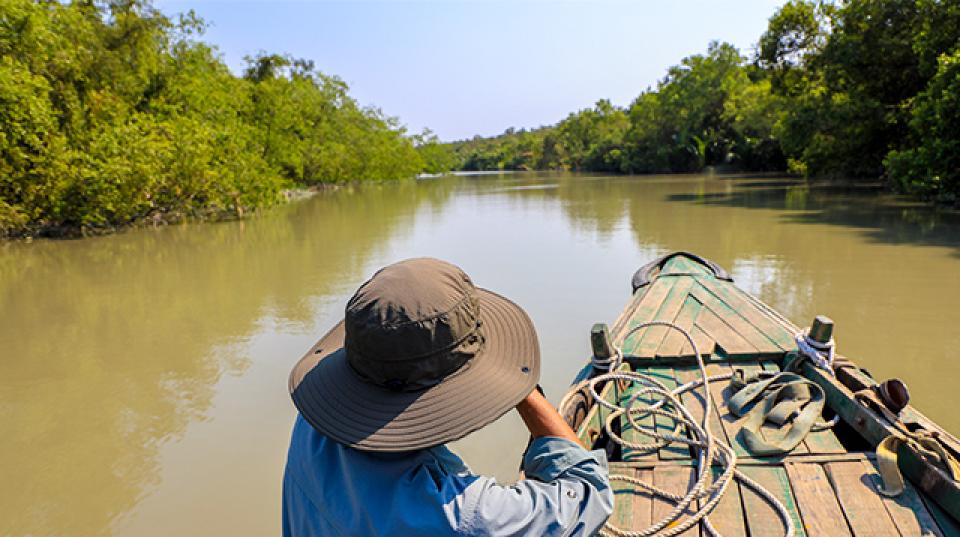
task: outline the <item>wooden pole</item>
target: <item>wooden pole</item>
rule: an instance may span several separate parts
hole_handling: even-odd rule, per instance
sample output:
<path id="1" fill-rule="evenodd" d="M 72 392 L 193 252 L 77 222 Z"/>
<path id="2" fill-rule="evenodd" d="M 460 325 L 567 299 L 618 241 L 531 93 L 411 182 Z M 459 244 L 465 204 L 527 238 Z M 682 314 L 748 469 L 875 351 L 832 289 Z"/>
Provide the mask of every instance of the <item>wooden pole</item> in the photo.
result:
<path id="1" fill-rule="evenodd" d="M 610 340 L 608 326 L 604 323 L 595 323 L 591 330 L 591 346 L 594 357 L 600 361 L 604 361 L 609 359 L 614 355 Z"/>
<path id="2" fill-rule="evenodd" d="M 834 328 L 834 323 L 832 319 L 822 315 L 816 316 L 811 325 L 809 332 L 809 337 L 814 340 L 820 343 L 827 343 L 831 340 Z"/>

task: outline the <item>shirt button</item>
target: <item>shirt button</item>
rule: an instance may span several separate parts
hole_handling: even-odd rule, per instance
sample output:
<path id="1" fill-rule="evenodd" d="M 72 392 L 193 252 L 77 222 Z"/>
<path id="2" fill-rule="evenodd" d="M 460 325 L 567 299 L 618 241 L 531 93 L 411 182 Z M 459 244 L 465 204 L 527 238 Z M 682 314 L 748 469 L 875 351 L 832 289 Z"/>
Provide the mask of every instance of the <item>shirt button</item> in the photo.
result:
<path id="1" fill-rule="evenodd" d="M 577 493 L 573 490 L 568 490 L 566 493 L 566 495 L 570 498 L 574 499 L 577 497 Z"/>

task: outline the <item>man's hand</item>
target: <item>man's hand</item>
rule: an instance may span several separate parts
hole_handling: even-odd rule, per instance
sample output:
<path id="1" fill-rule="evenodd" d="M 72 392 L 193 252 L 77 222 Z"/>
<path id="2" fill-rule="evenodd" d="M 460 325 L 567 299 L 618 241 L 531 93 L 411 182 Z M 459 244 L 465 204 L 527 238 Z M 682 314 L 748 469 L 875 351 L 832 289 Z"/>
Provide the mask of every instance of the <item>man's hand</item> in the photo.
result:
<path id="1" fill-rule="evenodd" d="M 517 410 L 531 434 L 535 438 L 546 436 L 564 438 L 580 444 L 579 440 L 575 433 L 549 402 L 538 390 L 534 389 L 530 394 L 517 405 Z"/>

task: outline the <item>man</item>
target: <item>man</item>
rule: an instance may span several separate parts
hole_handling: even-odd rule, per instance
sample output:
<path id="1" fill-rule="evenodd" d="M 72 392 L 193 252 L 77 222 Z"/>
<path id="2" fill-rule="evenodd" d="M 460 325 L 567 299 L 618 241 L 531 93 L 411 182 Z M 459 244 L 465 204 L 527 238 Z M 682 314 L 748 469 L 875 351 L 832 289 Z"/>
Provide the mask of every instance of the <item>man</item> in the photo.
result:
<path id="1" fill-rule="evenodd" d="M 593 535 L 612 512 L 613 497 L 607 477 L 606 459 L 602 451 L 586 452 L 570 428 L 536 388 L 540 370 L 538 342 L 532 322 L 520 307 L 495 293 L 475 287 L 469 277 L 456 266 L 434 259 L 412 259 L 385 267 L 363 284 L 347 304 L 345 319 L 320 340 L 295 367 L 290 376 L 290 394 L 300 414 L 294 427 L 283 484 L 283 535 L 292 536 Z M 522 462 L 526 478 L 513 486 L 500 486 L 492 478 L 475 475 L 444 445 L 490 423 L 515 407 L 534 438 Z"/>

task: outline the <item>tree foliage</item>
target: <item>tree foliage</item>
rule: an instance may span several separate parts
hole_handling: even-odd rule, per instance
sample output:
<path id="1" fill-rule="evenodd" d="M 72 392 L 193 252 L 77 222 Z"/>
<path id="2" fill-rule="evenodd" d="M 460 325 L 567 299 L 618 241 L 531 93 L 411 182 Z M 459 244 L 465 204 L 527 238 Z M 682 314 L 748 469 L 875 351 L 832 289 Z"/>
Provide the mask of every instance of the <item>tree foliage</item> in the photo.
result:
<path id="1" fill-rule="evenodd" d="M 737 49 L 726 43 L 712 43 L 706 54 L 690 56 L 671 69 L 657 87 L 643 92 L 626 108 L 617 107 L 607 100 L 599 100 L 594 107 L 573 113 L 556 125 L 530 131 L 509 129 L 500 136 L 456 142 L 452 146 L 460 160 L 460 168 L 468 170 L 503 169 L 562 169 L 633 173 L 647 173 L 700 170 L 707 165 L 728 165 L 760 170 L 782 168 L 784 160 L 773 134 L 782 99 L 771 93 L 769 81 L 760 76 L 758 70 L 747 65 Z"/>
<path id="2" fill-rule="evenodd" d="M 658 85 L 641 93 L 630 105 L 620 108 L 602 100 L 593 108 L 574 113 L 555 125 L 531 131 L 508 131 L 497 137 L 456 142 L 452 146 L 463 169 L 512 169 L 549 168 L 645 173 L 701 171 L 705 166 L 725 166 L 747 170 L 788 170 L 810 175 L 874 181 L 884 176 L 893 187 L 915 194 L 956 202 L 960 194 L 956 172 L 960 148 L 960 129 L 956 128 L 957 56 L 960 46 L 960 4 L 951 0 L 790 0 L 774 13 L 751 58 L 746 58 L 730 44 L 711 43 L 705 54 L 692 55 L 670 69 Z"/>
<path id="3" fill-rule="evenodd" d="M 170 220 L 197 215 L 242 214 L 244 210 L 276 203 L 284 189 L 329 182 L 411 176 L 420 171 L 423 163 L 402 126 L 379 110 L 362 108 L 350 97 L 345 82 L 317 71 L 311 62 L 265 53 L 247 59 L 248 66 L 241 78 L 232 74 L 212 47 L 199 40 L 205 24 L 191 12 L 174 19 L 164 16 L 146 0 L 79 1 L 68 3 L 38 0 L 0 0 L 0 234 L 32 232 L 83 232 L 151 219 Z"/>

